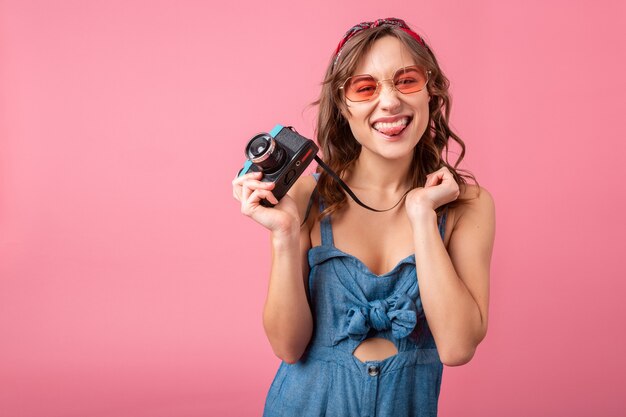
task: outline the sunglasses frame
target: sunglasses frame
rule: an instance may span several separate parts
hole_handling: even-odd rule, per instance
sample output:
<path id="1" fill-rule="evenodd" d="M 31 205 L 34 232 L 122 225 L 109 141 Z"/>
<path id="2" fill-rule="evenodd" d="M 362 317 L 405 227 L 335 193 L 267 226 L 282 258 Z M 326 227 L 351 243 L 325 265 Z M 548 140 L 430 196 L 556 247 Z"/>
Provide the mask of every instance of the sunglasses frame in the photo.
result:
<path id="1" fill-rule="evenodd" d="M 349 77 L 345 80 L 343 84 L 339 89 L 343 90 L 344 96 L 348 101 L 353 102 L 364 102 L 369 101 L 377 97 L 380 91 L 382 83 L 385 81 L 393 81 L 396 77 L 400 71 L 406 71 L 407 69 L 416 68 L 418 71 L 423 72 L 422 68 L 416 65 L 410 65 L 412 66 L 402 67 L 395 71 L 393 77 L 388 79 L 378 80 L 370 74 L 361 74 Z M 352 79 L 356 77 L 362 77 L 367 75 L 377 82 L 376 88 L 372 96 L 366 99 L 362 100 L 352 100 L 347 96 L 345 88 L 346 84 Z M 396 89 L 395 83 L 392 82 L 392 89 L 406 95 L 416 93 L 422 91 L 427 85 L 430 79 L 431 71 L 429 70 L 424 73 L 426 77 L 426 81 L 422 87 L 418 90 L 406 93 L 401 91 L 397 88 Z"/>

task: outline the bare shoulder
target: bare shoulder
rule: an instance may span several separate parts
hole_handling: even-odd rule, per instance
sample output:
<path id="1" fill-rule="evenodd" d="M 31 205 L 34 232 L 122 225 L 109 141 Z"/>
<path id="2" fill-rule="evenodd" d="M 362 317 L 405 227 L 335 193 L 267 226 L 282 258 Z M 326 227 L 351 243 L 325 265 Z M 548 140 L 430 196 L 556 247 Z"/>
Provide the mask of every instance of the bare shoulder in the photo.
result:
<path id="1" fill-rule="evenodd" d="M 495 234 L 495 205 L 493 197 L 489 191 L 483 187 L 473 184 L 467 184 L 461 187 L 461 192 L 459 197 L 460 203 L 454 209 L 454 224 L 452 233 L 450 237 L 450 249 L 452 252 L 465 249 L 467 247 L 474 247 L 474 250 L 478 249 L 475 245 L 478 243 L 482 248 L 483 252 L 490 254 Z"/>
<path id="2" fill-rule="evenodd" d="M 473 184 L 465 184 L 460 189 L 460 194 L 458 198 L 459 202 L 454 209 L 455 219 L 456 221 L 460 221 L 463 217 L 481 215 L 488 218 L 495 216 L 495 206 L 492 194 L 484 187 Z"/>

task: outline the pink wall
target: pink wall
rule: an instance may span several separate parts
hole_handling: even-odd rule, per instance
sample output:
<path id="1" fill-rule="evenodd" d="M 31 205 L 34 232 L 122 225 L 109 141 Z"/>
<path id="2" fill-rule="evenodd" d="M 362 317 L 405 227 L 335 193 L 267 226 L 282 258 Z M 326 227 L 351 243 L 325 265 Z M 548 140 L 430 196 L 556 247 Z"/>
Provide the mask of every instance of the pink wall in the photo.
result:
<path id="1" fill-rule="evenodd" d="M 441 416 L 623 416 L 626 286 L 623 262 L 626 202 L 622 176 L 616 169 L 623 159 L 626 56 L 624 47 L 626 8 L 621 1 L 456 1 L 408 3 L 401 1 L 317 1 L 227 2 L 220 6 L 194 1 L 15 1 L 0 2 L 0 415 L 11 417 L 179 417 L 260 415 L 266 392 L 278 364 L 263 334 L 261 318 L 269 265 L 267 232 L 243 216 L 231 195 L 230 181 L 243 161 L 243 146 L 250 136 L 279 122 L 293 125 L 310 137 L 315 112 L 306 106 L 315 99 L 327 59 L 347 27 L 361 20 L 392 16 L 403 17 L 431 43 L 452 83 L 454 102 L 452 123 L 467 144 L 466 166 L 493 195 L 497 206 L 497 235 L 492 270 L 490 330 L 473 361 L 464 367 L 445 369 L 440 406 Z"/>

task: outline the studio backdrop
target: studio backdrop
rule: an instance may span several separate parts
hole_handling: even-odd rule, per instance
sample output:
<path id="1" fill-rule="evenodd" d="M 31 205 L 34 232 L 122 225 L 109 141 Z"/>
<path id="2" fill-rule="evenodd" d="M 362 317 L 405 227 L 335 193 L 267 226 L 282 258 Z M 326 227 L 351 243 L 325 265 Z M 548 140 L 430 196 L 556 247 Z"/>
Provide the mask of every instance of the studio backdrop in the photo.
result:
<path id="1" fill-rule="evenodd" d="M 452 104 L 451 125 L 468 147 L 461 168 L 470 170 L 495 199 L 497 229 L 491 272 L 490 327 L 470 364 L 445 369 L 439 407 L 441 416 L 623 416 L 625 361 L 624 243 L 626 203 L 623 172 L 626 95 L 625 34 L 626 7 L 623 1 L 317 1 L 213 2 L 190 1 L 0 0 L 0 415 L 8 417 L 149 417 L 258 416 L 278 364 L 264 335 L 261 317 L 268 283 L 270 255 L 269 236 L 263 228 L 241 214 L 230 184 L 244 161 L 244 146 L 250 137 L 279 123 L 296 127 L 303 136 L 314 138 L 315 108 L 325 67 L 344 32 L 356 22 L 384 17 L 404 18 L 431 45 L 451 82 Z"/>

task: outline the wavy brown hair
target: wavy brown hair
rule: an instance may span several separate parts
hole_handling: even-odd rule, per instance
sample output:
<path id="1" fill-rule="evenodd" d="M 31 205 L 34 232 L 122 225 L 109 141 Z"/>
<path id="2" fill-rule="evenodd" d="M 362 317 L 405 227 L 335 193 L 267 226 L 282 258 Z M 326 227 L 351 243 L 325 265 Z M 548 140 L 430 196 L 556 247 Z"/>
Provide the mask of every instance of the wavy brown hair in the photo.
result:
<path id="1" fill-rule="evenodd" d="M 360 60 L 370 49 L 375 41 L 385 36 L 393 36 L 408 48 L 417 65 L 430 72 L 427 88 L 431 99 L 429 103 L 429 120 L 427 128 L 414 149 L 414 154 L 409 172 L 412 188 L 423 187 L 428 174 L 445 166 L 449 169 L 462 192 L 470 177 L 474 183 L 479 184 L 471 173 L 457 168 L 465 154 L 465 144 L 449 127 L 451 100 L 449 93 L 449 81 L 443 73 L 435 57 L 430 48 L 422 46 L 411 36 L 396 26 L 383 25 L 364 30 L 356 34 L 345 43 L 336 62 L 333 56 L 326 72 L 319 100 L 312 103 L 319 106 L 316 134 L 325 163 L 342 179 L 353 166 L 361 153 L 361 146 L 353 135 L 347 120 L 342 114 L 350 114 L 340 88 L 348 77 L 352 76 Z M 318 166 L 317 171 L 320 175 L 317 188 L 325 203 L 325 209 L 319 216 L 320 218 L 338 211 L 347 204 L 347 195 L 337 182 Z M 448 161 L 448 145 L 450 138 L 460 145 L 461 151 L 453 166 Z M 438 216 L 447 208 L 460 204 L 464 200 L 458 199 L 437 209 Z M 445 158 L 441 157 L 445 151 Z"/>

